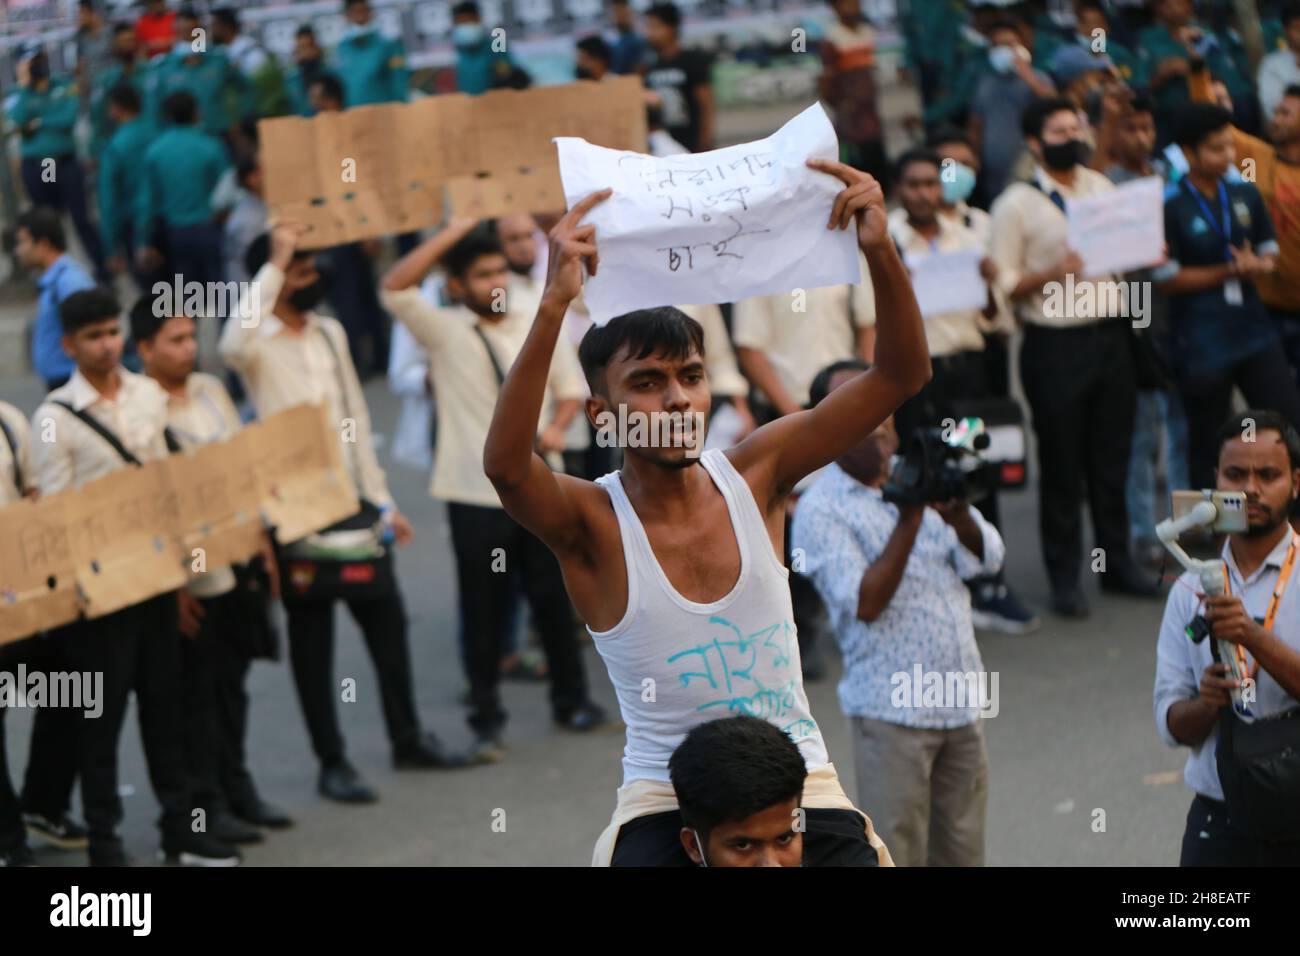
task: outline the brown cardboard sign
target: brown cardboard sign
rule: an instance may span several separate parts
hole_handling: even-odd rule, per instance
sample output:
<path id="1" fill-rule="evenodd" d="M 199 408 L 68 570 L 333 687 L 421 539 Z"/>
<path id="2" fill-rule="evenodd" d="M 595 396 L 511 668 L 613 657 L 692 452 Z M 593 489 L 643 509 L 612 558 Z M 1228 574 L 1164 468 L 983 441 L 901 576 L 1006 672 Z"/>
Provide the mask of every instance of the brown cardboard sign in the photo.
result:
<path id="1" fill-rule="evenodd" d="M 498 90 L 478 96 L 448 93 L 411 102 L 359 107 L 309 118 L 287 117 L 261 120 L 259 130 L 267 199 L 273 219 L 299 219 L 310 228 L 301 245 L 310 249 L 431 227 L 443 219 L 444 187 L 455 183 L 447 200 L 452 215 L 471 211 L 486 216 L 515 212 L 543 212 L 564 209 L 553 136 L 577 136 L 610 148 L 646 151 L 647 137 L 644 97 L 640 77 L 631 76 L 522 90 Z"/>

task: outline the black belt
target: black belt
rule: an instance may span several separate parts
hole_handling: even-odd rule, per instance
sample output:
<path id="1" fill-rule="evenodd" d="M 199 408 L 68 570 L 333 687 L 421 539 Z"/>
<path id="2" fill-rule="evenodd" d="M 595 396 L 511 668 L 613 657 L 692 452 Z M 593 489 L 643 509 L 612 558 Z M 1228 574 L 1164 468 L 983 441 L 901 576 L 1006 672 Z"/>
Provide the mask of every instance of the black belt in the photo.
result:
<path id="1" fill-rule="evenodd" d="M 1121 318 L 1107 318 L 1076 325 L 1057 327 L 1031 322 L 1025 322 L 1026 334 L 1032 333 L 1039 334 L 1050 334 L 1059 337 L 1073 336 L 1078 337 L 1087 334 L 1094 334 L 1100 331 L 1117 330 L 1121 329 L 1132 320 Z"/>

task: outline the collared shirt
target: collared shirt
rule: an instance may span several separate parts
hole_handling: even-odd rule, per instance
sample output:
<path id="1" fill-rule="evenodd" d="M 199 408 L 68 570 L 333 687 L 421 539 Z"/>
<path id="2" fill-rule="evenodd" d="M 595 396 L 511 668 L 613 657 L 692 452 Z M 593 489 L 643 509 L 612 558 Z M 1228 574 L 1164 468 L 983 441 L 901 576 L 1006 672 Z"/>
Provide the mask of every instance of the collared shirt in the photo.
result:
<path id="1" fill-rule="evenodd" d="M 998 269 L 997 282 L 1002 293 L 1010 299 L 1010 293 L 1026 275 L 1051 269 L 1065 257 L 1068 245 L 1066 214 L 1049 198 L 1054 191 L 1066 200 L 1112 191 L 1115 187 L 1102 173 L 1076 165 L 1074 184 L 1067 186 L 1053 179 L 1040 167 L 1036 169 L 1033 183 L 1011 183 L 994 203 L 991 212 L 991 255 Z M 1035 290 L 1026 297 L 1011 300 L 1012 309 L 1025 323 L 1060 328 L 1087 325 L 1112 316 L 1095 314 L 1106 306 L 1108 295 L 1088 294 L 1086 287 L 1100 281 L 1114 281 L 1113 275 L 1090 277 L 1074 276 L 1075 299 L 1062 301 L 1068 308 L 1051 309 L 1064 314 L 1048 314 L 1047 299 L 1043 290 Z"/>
<path id="2" fill-rule="evenodd" d="M 1158 638 L 1154 696 L 1155 721 L 1160 738 L 1171 747 L 1181 746 L 1168 727 L 1168 712 L 1175 703 L 1198 697 L 1202 672 L 1213 663 L 1210 637 L 1195 645 L 1183 631 L 1198 613 L 1199 576 L 1185 571 L 1169 594 Z M 1228 542 L 1221 553 L 1228 570 L 1231 594 L 1240 598 L 1247 615 L 1262 621 L 1277 584 L 1291 536 L 1286 535 L 1247 579 L 1240 574 Z M 1224 799 L 1216 764 L 1217 723 L 1202 743 L 1190 749 L 1184 771 L 1184 780 L 1193 791 L 1213 799 Z M 1278 608 L 1273 625 L 1273 635 L 1295 651 L 1300 652 L 1300 589 L 1295 580 L 1300 571 L 1300 560 L 1292 569 L 1290 583 Z M 1255 701 L 1251 706 L 1256 716 L 1264 717 L 1298 706 L 1296 702 L 1262 666 L 1255 675 Z"/>
<path id="3" fill-rule="evenodd" d="M 158 132 L 148 120 L 138 117 L 118 126 L 99 153 L 100 163 L 97 179 L 101 236 L 107 255 L 132 255 L 135 250 L 128 247 L 127 239 L 129 234 L 134 245 L 142 245 L 147 237 L 136 237 L 127 231 L 138 212 L 137 193 L 145 155 Z"/>
<path id="4" fill-rule="evenodd" d="M 970 513 L 982 532 L 983 559 L 969 552 L 936 511 L 926 508 L 902 578 L 888 606 L 874 622 L 866 623 L 857 617 L 860 583 L 865 572 L 883 553 L 900 515 L 896 506 L 883 500 L 882 493 L 850 476 L 837 464 L 831 464 L 799 501 L 793 521 L 792 545 L 803 552 L 806 570 L 825 603 L 844 658 L 844 673 L 837 690 L 844 713 L 906 726 L 943 729 L 964 726 L 978 719 L 979 700 L 967 698 L 970 706 L 922 706 L 921 687 L 901 706 L 895 705 L 903 674 L 911 685 L 915 673 L 950 675 L 975 675 L 979 681 L 984 670 L 974 636 L 969 593 L 962 581 L 999 570 L 1005 553 L 1001 536 L 973 507 Z"/>
<path id="5" fill-rule="evenodd" d="M 1261 115 L 1266 118 L 1270 117 L 1289 86 L 1300 84 L 1300 56 L 1288 49 L 1271 52 L 1261 60 L 1258 71 L 1258 86 Z"/>
<path id="6" fill-rule="evenodd" d="M 75 154 L 74 128 L 80 111 L 80 99 L 76 82 L 60 77 L 51 77 L 45 90 L 37 90 L 34 85 L 18 88 L 7 100 L 5 106 L 11 121 L 20 128 L 35 120 L 40 121 L 34 129 L 20 136 L 20 154 L 22 158 L 57 158 Z"/>
<path id="7" fill-rule="evenodd" d="M 405 102 L 408 98 L 409 69 L 406 64 L 404 48 L 399 40 L 388 38 L 377 29 L 372 28 L 345 36 L 337 45 L 334 52 L 336 71 L 343 83 L 345 94 L 345 107 L 394 102 Z"/>
<path id="8" fill-rule="evenodd" d="M 16 445 L 17 470 L 15 470 L 15 451 L 4 436 L 0 434 L 0 507 L 22 499 L 27 488 L 34 486 L 31 457 L 30 429 L 22 411 L 7 403 L 0 401 L 0 417 Z M 18 486 L 17 475 L 22 477 L 22 488 Z"/>
<path id="9" fill-rule="evenodd" d="M 177 228 L 213 222 L 212 196 L 229 165 L 228 154 L 219 140 L 195 127 L 170 126 L 155 139 L 145 152 L 137 196 L 136 243 L 140 245 L 149 242 L 155 223 Z"/>
<path id="10" fill-rule="evenodd" d="M 394 292 L 385 289 L 380 296 L 383 306 L 409 329 L 421 346 L 429 353 L 432 378 L 437 397 L 438 435 L 430 492 L 433 497 L 449 501 L 498 508 L 501 500 L 483 470 L 482 456 L 500 388 L 488 351 L 474 328 L 481 329 L 498 360 L 503 374 L 507 374 L 523 345 L 534 317 L 520 310 L 520 305 L 507 296 L 507 314 L 496 322 L 483 321 L 463 305 L 448 308 L 432 306 L 417 287 Z M 545 405 L 568 399 L 581 399 L 586 394 L 573 346 L 560 336 L 548 375 Z"/>
<path id="11" fill-rule="evenodd" d="M 382 506 L 393 502 L 375 452 L 368 409 L 341 324 L 335 319 L 309 312 L 302 330 L 290 329 L 271 311 L 284 281 L 284 273 L 269 261 L 252 280 L 258 290 L 245 328 L 244 320 L 236 315 L 224 324 L 218 348 L 223 361 L 240 375 L 260 416 L 265 417 L 303 403 L 324 404 L 330 421 L 340 423 L 340 434 L 347 418 L 355 423 L 354 439 L 342 447 L 343 463 L 360 497 Z"/>
<path id="12" fill-rule="evenodd" d="M 62 349 L 62 329 L 59 307 L 63 301 L 75 292 L 92 288 L 95 283 L 80 263 L 65 253 L 47 268 L 38 281 L 38 300 L 36 318 L 32 341 L 32 360 L 37 373 L 47 382 L 69 378 L 75 370 L 75 363 Z"/>
<path id="13" fill-rule="evenodd" d="M 167 393 L 167 425 L 182 449 L 194 449 L 233 437 L 243 427 L 240 418 L 220 378 L 196 371 L 186 379 L 184 396 Z M 188 593 L 199 598 L 213 598 L 232 591 L 237 581 L 230 565 L 222 565 L 194 575 L 187 586 Z M 227 321 L 238 321 L 237 317 Z"/>
<path id="14" fill-rule="evenodd" d="M 166 458 L 168 451 L 164 435 L 167 411 L 166 393 L 154 380 L 119 367 L 120 386 L 113 401 L 104 397 L 76 370 L 67 384 L 51 392 L 33 415 L 32 430 L 37 439 L 32 444 L 34 480 L 41 494 L 46 495 L 76 487 L 126 466 L 126 462 L 104 438 L 55 401 L 66 402 L 79 411 L 86 411 L 108 429 L 141 462 Z"/>
<path id="15" fill-rule="evenodd" d="M 910 224 L 905 210 L 898 208 L 889 215 L 889 231 L 905 260 L 939 254 L 959 252 L 974 249 L 984 251 L 985 247 L 975 232 L 945 217 L 935 217 L 940 231 L 933 242 L 921 236 Z M 968 309 L 923 317 L 929 351 L 932 357 L 950 356 L 963 351 L 983 351 L 985 344 L 983 336 L 982 309 Z"/>
<path id="16" fill-rule="evenodd" d="M 263 199 L 241 187 L 238 191 L 238 198 L 224 225 L 224 238 L 223 253 L 226 259 L 227 281 L 244 282 L 249 280 L 244 264 L 244 257 L 249 247 L 256 238 L 267 231 L 268 211 Z"/>
<path id="17" fill-rule="evenodd" d="M 737 348 L 754 348 L 766 354 L 782 385 L 793 401 L 801 405 L 807 403 L 809 386 L 817 373 L 833 362 L 853 357 L 857 354 L 856 329 L 875 325 L 875 304 L 866 264 L 861 262 L 862 284 L 814 288 L 751 298 L 735 303 L 733 315 L 733 338 Z"/>

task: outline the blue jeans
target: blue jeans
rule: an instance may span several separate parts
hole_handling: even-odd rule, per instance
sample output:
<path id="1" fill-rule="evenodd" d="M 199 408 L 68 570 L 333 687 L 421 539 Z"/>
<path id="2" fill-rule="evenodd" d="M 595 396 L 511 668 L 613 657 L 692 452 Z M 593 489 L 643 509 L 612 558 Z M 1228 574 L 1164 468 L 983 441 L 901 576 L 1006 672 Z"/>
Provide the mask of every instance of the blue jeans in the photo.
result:
<path id="1" fill-rule="evenodd" d="M 1190 488 L 1187 461 L 1187 425 L 1177 393 L 1160 389 L 1139 390 L 1126 491 L 1130 527 L 1130 540 L 1153 540 L 1156 520 L 1155 493 L 1159 452 L 1162 430 L 1166 452 L 1166 476 L 1168 489 Z"/>

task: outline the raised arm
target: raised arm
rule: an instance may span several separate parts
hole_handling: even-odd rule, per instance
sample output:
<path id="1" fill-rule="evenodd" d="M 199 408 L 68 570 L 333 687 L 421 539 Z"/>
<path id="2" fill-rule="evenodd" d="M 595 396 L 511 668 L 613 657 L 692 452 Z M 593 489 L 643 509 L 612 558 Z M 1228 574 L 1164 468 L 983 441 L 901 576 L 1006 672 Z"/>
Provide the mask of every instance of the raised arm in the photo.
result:
<path id="1" fill-rule="evenodd" d="M 757 487 L 766 486 L 772 496 L 785 496 L 801 478 L 830 463 L 863 439 L 929 380 L 931 372 L 924 327 L 908 274 L 888 233 L 884 198 L 879 184 L 867 174 L 837 162 L 810 159 L 809 166 L 840 178 L 847 185 L 834 201 L 827 228 L 847 228 L 856 220 L 858 241 L 867 261 L 875 296 L 876 326 L 875 363 L 870 370 L 832 393 L 816 407 L 786 416 L 758 429 L 728 453 L 734 464 Z"/>
<path id="2" fill-rule="evenodd" d="M 582 481 L 554 473 L 535 450 L 536 429 L 554 353 L 568 306 L 581 291 L 584 265 L 591 276 L 596 274 L 598 262 L 594 225 L 579 225 L 585 213 L 612 194 L 609 189 L 589 195 L 575 205 L 551 231 L 547 282 L 536 317 L 523 346 L 502 385 L 484 448 L 483 465 L 507 512 L 559 554 L 571 550 L 583 539 L 581 514 L 571 494 Z"/>

